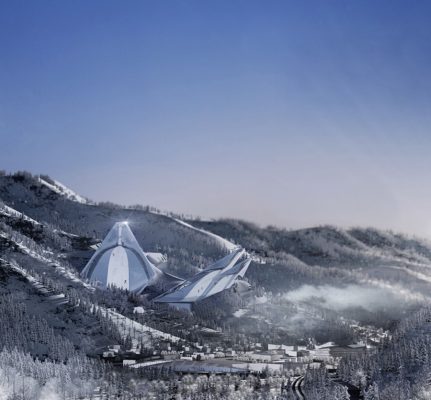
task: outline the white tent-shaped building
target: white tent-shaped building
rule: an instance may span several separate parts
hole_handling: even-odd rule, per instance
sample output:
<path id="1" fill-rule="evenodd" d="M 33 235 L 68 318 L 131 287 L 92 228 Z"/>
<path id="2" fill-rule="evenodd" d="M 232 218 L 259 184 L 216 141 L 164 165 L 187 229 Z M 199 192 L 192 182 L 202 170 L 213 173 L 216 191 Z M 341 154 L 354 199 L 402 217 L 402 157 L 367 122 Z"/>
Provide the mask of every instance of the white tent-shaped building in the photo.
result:
<path id="1" fill-rule="evenodd" d="M 155 295 L 154 302 L 167 303 L 178 308 L 191 309 L 191 305 L 197 301 L 202 300 L 232 287 L 238 279 L 244 276 L 250 264 L 251 260 L 248 256 L 241 261 L 246 252 L 242 248 L 238 248 L 187 280 L 182 279 L 167 273 L 156 267 L 154 263 L 167 261 L 166 259 L 155 253 L 145 254 L 132 232 L 127 222 L 119 222 L 114 225 L 82 271 L 81 276 L 95 286 L 103 289 L 113 286 L 131 291 L 140 294 L 147 288 L 146 295 Z"/>
<path id="2" fill-rule="evenodd" d="M 100 246 L 82 271 L 81 276 L 97 286 L 103 288 L 114 286 L 132 291 L 140 294 L 146 287 L 153 284 L 162 275 L 162 271 L 151 263 L 141 248 L 131 230 L 127 222 L 118 222 L 112 228 Z"/>

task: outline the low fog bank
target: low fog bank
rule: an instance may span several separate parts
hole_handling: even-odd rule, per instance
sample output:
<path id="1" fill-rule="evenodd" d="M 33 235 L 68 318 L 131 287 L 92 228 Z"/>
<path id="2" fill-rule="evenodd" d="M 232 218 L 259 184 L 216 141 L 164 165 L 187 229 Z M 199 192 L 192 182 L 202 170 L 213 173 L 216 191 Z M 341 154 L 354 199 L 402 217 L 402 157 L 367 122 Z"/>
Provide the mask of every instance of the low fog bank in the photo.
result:
<path id="1" fill-rule="evenodd" d="M 368 311 L 373 312 L 385 309 L 398 309 L 418 305 L 426 301 L 424 297 L 418 294 L 417 296 L 407 295 L 403 292 L 389 286 L 385 288 L 351 284 L 344 287 L 338 287 L 327 285 L 318 286 L 304 285 L 298 289 L 288 292 L 284 295 L 285 299 L 291 302 L 306 302 L 310 301 L 314 302 L 318 301 L 321 306 L 336 311 L 341 311 L 354 308 L 362 308 Z"/>

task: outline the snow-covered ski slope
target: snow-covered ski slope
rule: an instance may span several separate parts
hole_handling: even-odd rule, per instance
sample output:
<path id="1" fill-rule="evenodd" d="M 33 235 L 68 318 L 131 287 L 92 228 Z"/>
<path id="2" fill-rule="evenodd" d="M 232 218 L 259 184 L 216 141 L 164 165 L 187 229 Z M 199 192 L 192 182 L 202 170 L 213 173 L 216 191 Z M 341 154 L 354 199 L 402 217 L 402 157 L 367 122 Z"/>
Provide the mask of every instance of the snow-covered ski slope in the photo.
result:
<path id="1" fill-rule="evenodd" d="M 92 305 L 95 307 L 100 308 L 101 311 L 115 323 L 120 332 L 123 337 L 127 337 L 127 335 L 132 334 L 132 341 L 135 348 L 140 343 L 149 344 L 152 338 L 163 339 L 173 342 L 177 342 L 181 340 L 179 337 L 166 333 L 139 323 L 128 318 L 118 312 L 114 309 L 108 309 L 104 307 Z M 12 270 L 24 277 L 32 286 L 50 302 L 56 304 L 57 306 L 69 303 L 68 299 L 64 293 L 57 293 L 47 287 L 17 263 L 6 260 L 0 258 L 0 260 Z"/>
<path id="2" fill-rule="evenodd" d="M 57 271 L 70 280 L 83 286 L 92 291 L 94 290 L 94 287 L 80 279 L 75 272 L 69 269 L 62 265 L 56 257 L 53 257 L 53 252 L 49 250 L 41 248 L 39 252 L 34 250 L 27 246 L 24 240 L 17 239 L 10 235 L 5 232 L 0 232 L 0 237 L 4 238 L 13 242 L 22 253 L 27 255 L 34 259 L 46 264 L 56 267 Z M 22 239 L 25 237 L 21 235 Z"/>
<path id="3" fill-rule="evenodd" d="M 192 230 L 197 231 L 206 235 L 210 237 L 216 241 L 221 247 L 231 252 L 235 250 L 240 246 L 216 234 L 204 229 L 196 227 L 184 221 L 177 218 L 171 218 L 176 222 Z M 246 248 L 245 254 L 248 258 L 249 256 L 253 262 L 261 264 L 266 264 L 266 260 L 263 258 L 249 252 L 248 252 Z"/>
<path id="4" fill-rule="evenodd" d="M 135 347 L 140 343 L 141 339 L 144 341 L 144 345 L 150 342 L 151 338 L 155 338 L 168 340 L 172 342 L 177 342 L 183 339 L 178 337 L 158 330 L 142 324 L 124 316 L 113 309 L 109 309 L 101 308 L 102 312 L 112 320 L 116 325 L 120 332 L 123 337 L 130 335 L 134 346 Z"/>
<path id="5" fill-rule="evenodd" d="M 16 219 L 21 218 L 33 224 L 34 225 L 39 225 L 41 224 L 37 221 L 20 212 L 9 206 L 0 201 L 0 214 L 2 214 L 9 217 L 18 218 Z"/>
<path id="6" fill-rule="evenodd" d="M 92 204 L 89 201 L 69 188 L 63 184 L 55 180 L 53 180 L 54 184 L 52 184 L 43 179 L 44 178 L 39 177 L 38 179 L 39 183 L 40 183 L 47 187 L 54 192 L 63 196 L 72 201 L 74 201 L 83 204 Z"/>
<path id="7" fill-rule="evenodd" d="M 64 293 L 56 293 L 51 289 L 48 288 L 44 285 L 37 279 L 31 275 L 28 271 L 20 266 L 15 262 L 11 262 L 4 260 L 0 258 L 0 260 L 12 270 L 24 277 L 36 290 L 38 292 L 47 298 L 50 302 L 60 305 L 67 304 L 69 301 L 66 297 Z"/>
<path id="8" fill-rule="evenodd" d="M 232 251 L 238 248 L 238 245 L 237 245 L 222 237 L 206 230 L 195 227 L 194 226 L 179 219 L 175 218 L 173 218 L 174 220 L 180 224 L 185 226 L 191 229 L 202 233 L 212 238 L 224 248 L 229 251 Z"/>

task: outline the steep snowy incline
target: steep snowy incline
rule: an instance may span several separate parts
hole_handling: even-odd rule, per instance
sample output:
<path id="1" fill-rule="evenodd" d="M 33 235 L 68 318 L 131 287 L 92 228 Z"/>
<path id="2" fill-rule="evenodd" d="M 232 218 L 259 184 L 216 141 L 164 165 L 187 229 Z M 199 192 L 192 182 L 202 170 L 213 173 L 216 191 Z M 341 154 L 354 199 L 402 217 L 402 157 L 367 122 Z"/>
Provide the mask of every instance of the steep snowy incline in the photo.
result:
<path id="1" fill-rule="evenodd" d="M 177 342 L 183 340 L 178 337 L 158 330 L 142 324 L 127 317 L 121 314 L 114 309 L 102 307 L 98 306 L 104 314 L 112 320 L 115 324 L 119 330 L 123 338 L 132 333 L 132 341 L 135 348 L 142 338 L 145 344 L 150 343 L 152 337 L 162 339 L 169 340 L 173 342 Z"/>
<path id="2" fill-rule="evenodd" d="M 54 292 L 54 290 L 47 287 L 41 282 L 30 274 L 27 270 L 19 266 L 19 264 L 15 261 L 10 262 L 1 258 L 0 257 L 0 261 L 5 265 L 25 278 L 38 292 L 44 296 L 51 302 L 56 304 L 57 306 L 67 304 L 69 300 L 64 293 L 58 293 Z"/>
<path id="3" fill-rule="evenodd" d="M 94 287 L 80 279 L 75 272 L 61 264 L 60 260 L 51 249 L 44 247 L 35 242 L 30 238 L 16 231 L 4 224 L 0 223 L 0 238 L 3 238 L 15 244 L 21 253 L 25 254 L 38 261 L 55 267 L 58 272 L 68 279 L 83 286 L 92 291 L 94 291 Z"/>
<path id="4" fill-rule="evenodd" d="M 43 179 L 44 178 L 39 177 L 38 179 L 39 183 L 40 183 L 52 190 L 54 192 L 63 196 L 72 201 L 74 201 L 83 204 L 91 204 L 91 202 L 86 199 L 69 188 L 63 184 L 55 180 L 51 181 L 55 184 L 50 183 Z"/>
<path id="5" fill-rule="evenodd" d="M 202 233 L 212 238 L 223 247 L 228 251 L 232 251 L 239 247 L 235 244 L 222 237 L 211 232 L 207 231 L 203 229 L 197 228 L 188 223 L 176 218 L 172 218 L 180 224 L 185 226 L 191 229 Z"/>
<path id="6" fill-rule="evenodd" d="M 190 229 L 197 231 L 206 235 L 210 237 L 216 241 L 220 246 L 231 252 L 237 249 L 241 246 L 234 243 L 220 236 L 202 228 L 198 228 L 182 220 L 175 218 L 169 217 L 178 223 Z M 258 255 L 250 253 L 246 248 L 245 255 L 251 258 L 253 262 L 260 264 L 266 264 L 266 260 Z"/>
<path id="7" fill-rule="evenodd" d="M 21 218 L 33 224 L 34 225 L 40 225 L 40 223 L 24 214 L 5 204 L 0 200 L 0 214 L 2 214 L 9 217 L 17 218 L 17 219 Z"/>

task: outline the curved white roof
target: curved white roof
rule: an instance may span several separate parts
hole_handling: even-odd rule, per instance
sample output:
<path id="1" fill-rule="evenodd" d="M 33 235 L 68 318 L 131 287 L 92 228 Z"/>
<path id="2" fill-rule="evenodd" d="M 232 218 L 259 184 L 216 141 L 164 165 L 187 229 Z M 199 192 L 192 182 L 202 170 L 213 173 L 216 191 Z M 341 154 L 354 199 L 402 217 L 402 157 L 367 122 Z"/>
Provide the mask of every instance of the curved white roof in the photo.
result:
<path id="1" fill-rule="evenodd" d="M 98 286 L 104 288 L 114 286 L 135 292 L 140 293 L 149 285 L 156 281 L 162 272 L 150 262 L 138 243 L 130 228 L 126 222 L 120 222 L 115 224 L 103 241 L 101 245 L 81 272 L 81 276 Z"/>
<path id="2" fill-rule="evenodd" d="M 129 290 L 136 293 L 140 293 L 149 286 L 158 293 L 163 292 L 154 301 L 169 303 L 192 303 L 206 298 L 229 288 L 234 284 L 238 277 L 244 277 L 251 260 L 248 256 L 244 261 L 239 261 L 245 253 L 244 249 L 239 248 L 209 266 L 188 280 L 184 281 L 180 278 L 167 274 L 159 269 L 151 262 L 138 243 L 130 228 L 126 222 L 119 222 L 114 225 L 81 273 L 81 276 L 100 288 L 106 288 L 113 286 Z"/>
<path id="3" fill-rule="evenodd" d="M 250 257 L 238 262 L 244 253 L 244 250 L 239 248 L 227 256 L 219 260 L 191 278 L 191 279 L 182 283 L 156 298 L 155 301 L 159 302 L 174 303 L 192 303 L 196 301 L 204 299 L 222 291 L 231 288 L 238 277 L 244 277 L 251 261 Z"/>

